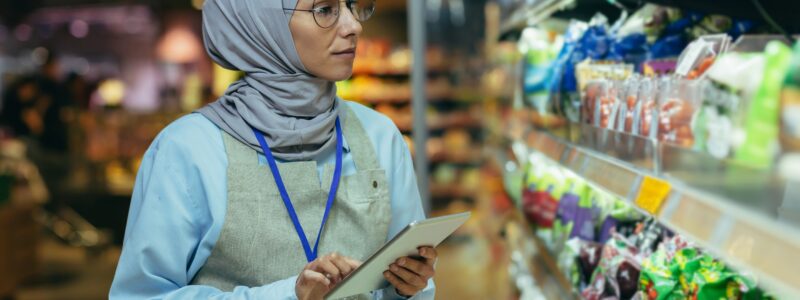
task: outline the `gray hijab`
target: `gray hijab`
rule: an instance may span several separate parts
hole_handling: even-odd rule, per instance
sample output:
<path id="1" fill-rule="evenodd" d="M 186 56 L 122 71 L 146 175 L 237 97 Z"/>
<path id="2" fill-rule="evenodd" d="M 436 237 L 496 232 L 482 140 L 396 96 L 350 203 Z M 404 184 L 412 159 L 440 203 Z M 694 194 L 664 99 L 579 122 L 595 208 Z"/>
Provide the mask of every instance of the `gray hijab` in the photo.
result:
<path id="1" fill-rule="evenodd" d="M 288 161 L 309 160 L 335 145 L 334 125 L 342 103 L 336 96 L 336 88 L 333 82 L 314 77 L 307 72 L 297 53 L 289 26 L 291 13 L 285 13 L 283 7 L 294 8 L 298 0 L 207 0 L 203 8 L 203 31 L 205 48 L 212 59 L 224 68 L 243 71 L 245 76 L 230 86 L 222 97 L 197 111 L 203 115 L 231 136 L 258 151 L 263 152 L 253 132 L 252 127 L 263 132 L 275 157 Z"/>

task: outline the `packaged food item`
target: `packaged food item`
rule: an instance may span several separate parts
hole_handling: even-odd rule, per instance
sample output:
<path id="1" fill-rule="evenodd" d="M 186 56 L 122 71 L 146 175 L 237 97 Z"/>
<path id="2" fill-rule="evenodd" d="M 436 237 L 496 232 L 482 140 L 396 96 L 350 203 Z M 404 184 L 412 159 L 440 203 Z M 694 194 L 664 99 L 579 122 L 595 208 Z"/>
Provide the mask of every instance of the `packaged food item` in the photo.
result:
<path id="1" fill-rule="evenodd" d="M 703 75 L 711 67 L 718 56 L 727 51 L 730 44 L 730 37 L 722 33 L 721 35 L 703 36 L 694 41 L 684 50 L 679 58 L 675 73 L 679 76 L 689 79 L 696 79 Z"/>
<path id="2" fill-rule="evenodd" d="M 568 238 L 578 238 L 589 241 L 593 241 L 595 232 L 594 227 L 594 221 L 593 204 L 591 199 L 588 194 L 591 192 L 587 187 L 586 183 L 581 179 L 575 177 L 568 179 L 569 188 L 560 199 L 558 207 L 557 215 L 563 224 L 572 224 L 572 229 Z"/>
<path id="3" fill-rule="evenodd" d="M 780 139 L 781 143 L 781 151 L 788 153 L 800 153 L 800 43 L 796 43 L 794 47 L 793 55 L 788 72 L 784 80 L 784 84 L 781 93 Z"/>
<path id="4" fill-rule="evenodd" d="M 563 184 L 559 183 L 565 180 L 561 171 L 555 166 L 533 168 L 534 172 L 529 172 L 526 179 L 527 183 L 527 187 L 523 193 L 523 211 L 529 222 L 541 228 L 551 228 L 555 219 L 558 208 L 558 202 L 555 196 L 562 194 Z"/>
<path id="5" fill-rule="evenodd" d="M 587 115 L 590 108 L 592 125 L 602 128 L 610 129 L 614 129 L 616 124 L 616 118 L 618 114 L 619 107 L 621 100 L 619 99 L 622 88 L 622 81 L 611 81 L 607 80 L 600 83 L 598 87 L 597 97 L 593 100 L 594 104 L 587 106 Z"/>
<path id="6" fill-rule="evenodd" d="M 771 41 L 765 49 L 765 66 L 761 85 L 747 111 L 744 143 L 737 149 L 735 158 L 740 163 L 762 168 L 767 168 L 771 166 L 776 156 L 778 149 L 779 112 L 780 90 L 787 72 L 791 56 L 791 49 L 780 41 Z"/>
<path id="7" fill-rule="evenodd" d="M 658 88 L 657 81 L 652 78 L 644 78 L 640 84 L 639 91 L 639 116 L 637 119 L 637 123 L 633 126 L 637 129 L 635 134 L 653 139 L 657 139 L 658 117 L 658 107 L 657 100 Z"/>
<path id="8" fill-rule="evenodd" d="M 539 114 L 544 115 L 548 113 L 549 103 L 549 88 L 552 78 L 554 54 L 550 46 L 549 35 L 546 31 L 534 28 L 526 28 L 523 32 L 520 39 L 519 45 L 525 53 L 525 61 L 523 85 L 526 102 L 534 108 Z"/>
<path id="9" fill-rule="evenodd" d="M 641 265 L 636 257 L 637 250 L 636 247 L 623 237 L 619 235 L 615 235 L 605 245 L 602 251 L 602 256 L 595 270 L 590 283 L 581 293 L 582 297 L 589 300 L 602 299 L 631 299 L 636 293 L 640 276 Z"/>
<path id="10" fill-rule="evenodd" d="M 658 139 L 665 142 L 675 144 L 684 147 L 691 148 L 694 143 L 694 138 L 692 130 L 692 119 L 696 109 L 700 93 L 699 84 L 690 81 L 679 79 L 664 78 L 659 90 L 659 114 Z"/>
<path id="11" fill-rule="evenodd" d="M 725 33 L 731 30 L 734 23 L 733 19 L 727 16 L 719 15 L 707 15 L 697 24 L 691 28 L 691 36 L 700 38 L 699 37 L 723 33 Z"/>
<path id="12" fill-rule="evenodd" d="M 637 72 L 641 72 L 642 68 L 642 63 L 648 59 L 649 47 L 646 35 L 642 33 L 632 33 L 617 40 L 612 44 L 610 53 L 608 59 L 627 63 L 633 65 Z"/>
<path id="13" fill-rule="evenodd" d="M 624 81 L 622 93 L 624 93 L 623 99 L 619 104 L 619 115 L 617 118 L 618 122 L 616 126 L 616 130 L 622 132 L 636 134 L 638 134 L 638 128 L 634 124 L 638 122 L 637 118 L 640 116 L 641 106 L 639 99 L 640 84 L 641 80 L 637 75 Z"/>
<path id="14" fill-rule="evenodd" d="M 693 127 L 696 139 L 695 148 L 708 153 L 719 159 L 727 159 L 743 143 L 742 138 L 745 134 L 743 128 L 746 121 L 746 111 L 762 80 L 765 60 L 763 55 L 756 53 L 749 53 L 731 52 L 720 56 L 717 63 L 708 71 L 708 82 L 701 83 L 702 95 L 702 104 Z"/>
<path id="15" fill-rule="evenodd" d="M 550 86 L 550 98 L 548 102 L 551 106 L 551 111 L 559 115 L 565 115 L 565 106 L 572 101 L 569 97 L 577 91 L 577 84 L 575 74 L 575 65 L 586 58 L 586 51 L 579 43 L 587 30 L 590 24 L 572 20 L 564 35 L 564 43 L 553 65 L 553 77 Z"/>
<path id="16" fill-rule="evenodd" d="M 649 60 L 644 62 L 642 69 L 642 74 L 646 76 L 664 76 L 668 75 L 673 74 L 675 70 L 677 65 L 677 61 L 669 59 L 662 59 L 660 60 Z"/>

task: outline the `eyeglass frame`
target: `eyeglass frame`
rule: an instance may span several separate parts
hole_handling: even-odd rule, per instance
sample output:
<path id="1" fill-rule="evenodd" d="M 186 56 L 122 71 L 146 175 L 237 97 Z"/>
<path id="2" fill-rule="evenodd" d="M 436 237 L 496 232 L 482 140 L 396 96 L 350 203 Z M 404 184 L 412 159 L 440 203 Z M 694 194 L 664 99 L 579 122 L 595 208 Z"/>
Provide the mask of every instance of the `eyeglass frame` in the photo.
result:
<path id="1" fill-rule="evenodd" d="M 324 27 L 320 24 L 316 17 L 315 13 L 318 12 L 314 9 L 303 9 L 283 8 L 284 11 L 290 11 L 311 12 L 315 22 L 320 28 L 326 29 L 334 27 L 338 22 L 341 16 L 341 9 L 336 17 L 336 21 L 334 21 L 330 26 Z M 351 5 L 358 0 L 340 0 L 336 2 L 340 4 L 344 2 L 347 8 L 351 13 L 356 21 L 363 22 L 369 19 L 374 13 L 377 4 L 377 0 L 374 0 L 375 6 L 373 7 L 373 11 L 370 15 L 366 20 L 359 20 L 356 15 L 352 10 Z M 315 5 L 317 1 L 315 0 Z"/>

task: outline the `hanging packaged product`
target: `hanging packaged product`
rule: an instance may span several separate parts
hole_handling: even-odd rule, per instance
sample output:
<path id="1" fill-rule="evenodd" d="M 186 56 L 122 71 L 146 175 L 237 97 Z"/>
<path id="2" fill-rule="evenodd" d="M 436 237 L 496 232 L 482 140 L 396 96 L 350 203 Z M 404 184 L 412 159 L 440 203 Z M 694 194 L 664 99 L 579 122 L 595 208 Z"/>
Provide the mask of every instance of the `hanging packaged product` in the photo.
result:
<path id="1" fill-rule="evenodd" d="M 694 138 L 691 126 L 694 113 L 699 102 L 700 94 L 699 84 L 691 81 L 679 79 L 674 79 L 664 77 L 659 87 L 659 105 L 658 139 L 661 141 L 687 148 L 691 148 L 694 143 Z"/>
<path id="2" fill-rule="evenodd" d="M 780 138 L 782 151 L 786 153 L 800 153 L 800 41 L 794 45 L 793 55 L 788 72 L 785 78 L 783 88 L 781 94 L 781 121 Z"/>
<path id="3" fill-rule="evenodd" d="M 596 127 L 610 129 L 614 129 L 615 120 L 618 113 L 619 103 L 618 92 L 621 85 L 621 81 L 598 80 L 590 84 L 587 88 L 587 96 L 585 101 L 583 113 L 586 117 L 583 118 L 590 124 Z M 593 98 L 588 97 L 593 95 Z"/>
<path id="4" fill-rule="evenodd" d="M 613 43 L 611 49 L 608 59 L 627 63 L 632 65 L 637 72 L 641 72 L 643 63 L 648 59 L 649 49 L 646 35 L 642 33 L 634 33 L 623 37 Z"/>
<path id="5" fill-rule="evenodd" d="M 724 159 L 729 157 L 735 148 L 742 144 L 744 114 L 761 82 L 765 62 L 763 55 L 755 53 L 730 52 L 719 57 L 718 61 L 707 73 L 710 82 L 702 83 L 703 101 L 693 129 L 697 139 L 696 149 L 706 152 L 719 159 Z"/>
<path id="6" fill-rule="evenodd" d="M 711 67 L 718 56 L 727 51 L 730 44 L 730 37 L 724 34 L 719 35 L 705 36 L 699 38 L 691 43 L 682 53 L 678 60 L 675 74 L 681 77 L 689 79 L 696 79 L 703 75 Z"/>
<path id="7" fill-rule="evenodd" d="M 767 168 L 772 165 L 779 150 L 778 141 L 780 105 L 780 93 L 791 59 L 791 49 L 782 42 L 778 41 L 772 41 L 765 48 L 765 66 L 761 85 L 747 111 L 745 129 L 745 137 L 744 142 L 734 155 L 739 163 L 761 168 Z"/>
<path id="8" fill-rule="evenodd" d="M 526 102 L 532 107 L 541 115 L 545 115 L 548 113 L 549 89 L 553 76 L 553 62 L 555 58 L 549 38 L 549 34 L 544 30 L 533 28 L 526 28 L 523 32 L 520 39 L 519 46 L 525 54 L 525 61 L 523 85 Z"/>
<path id="9" fill-rule="evenodd" d="M 708 77 L 713 83 L 703 83 L 703 105 L 694 126 L 694 130 L 698 138 L 697 148 L 706 152 L 719 159 L 735 158 L 739 163 L 759 168 L 770 167 L 779 151 L 778 141 L 779 131 L 780 106 L 779 102 L 780 92 L 791 56 L 791 50 L 781 42 L 775 41 L 768 44 L 763 53 L 749 53 L 731 52 L 720 57 L 719 62 L 709 70 Z"/>
<path id="10" fill-rule="evenodd" d="M 679 56 L 683 50 L 688 46 L 689 38 L 686 33 L 689 28 L 701 20 L 703 15 L 691 12 L 683 12 L 679 10 L 671 9 L 667 9 L 666 13 L 668 20 L 657 36 L 657 38 L 650 47 L 650 60 L 671 59 Z"/>
<path id="11" fill-rule="evenodd" d="M 580 91 L 581 102 L 576 105 L 580 108 L 578 121 L 593 124 L 595 104 L 598 96 L 602 96 L 610 86 L 605 86 L 607 81 L 622 81 L 631 77 L 634 72 L 634 67 L 630 64 L 622 64 L 615 62 L 586 60 L 576 65 L 576 73 Z"/>
<path id="12" fill-rule="evenodd" d="M 658 104 L 657 100 L 658 88 L 658 80 L 651 78 L 644 78 L 641 82 L 639 88 L 639 108 L 637 121 L 634 125 L 637 134 L 641 136 L 653 139 L 657 139 L 658 117 Z"/>
<path id="13" fill-rule="evenodd" d="M 781 157 L 776 168 L 787 181 L 795 184 L 800 183 L 800 43 L 796 43 L 794 48 L 792 61 L 785 79 L 781 95 L 780 137 Z M 783 203 L 781 210 L 782 217 L 784 217 L 792 212 L 800 211 L 800 204 L 794 203 L 785 203 L 790 199 L 800 199 L 800 197 L 793 197 L 789 196 Z M 800 213 L 796 213 L 794 219 L 800 221 Z M 791 189 L 786 195 L 791 195 Z"/>
<path id="14" fill-rule="evenodd" d="M 635 134 L 638 134 L 638 128 L 634 124 L 638 122 L 639 113 L 641 110 L 641 103 L 639 100 L 639 91 L 641 79 L 639 76 L 633 76 L 624 81 L 622 93 L 623 93 L 622 101 L 619 104 L 619 114 L 617 118 L 617 124 L 615 129 L 620 132 Z"/>
<path id="15" fill-rule="evenodd" d="M 569 96 L 577 91 L 577 85 L 575 77 L 575 65 L 586 58 L 586 52 L 582 45 L 579 44 L 589 25 L 583 22 L 572 20 L 564 36 L 564 44 L 553 65 L 552 80 L 550 84 L 550 98 L 548 102 L 550 106 L 550 110 L 558 115 L 565 115 L 565 104 L 570 102 Z"/>

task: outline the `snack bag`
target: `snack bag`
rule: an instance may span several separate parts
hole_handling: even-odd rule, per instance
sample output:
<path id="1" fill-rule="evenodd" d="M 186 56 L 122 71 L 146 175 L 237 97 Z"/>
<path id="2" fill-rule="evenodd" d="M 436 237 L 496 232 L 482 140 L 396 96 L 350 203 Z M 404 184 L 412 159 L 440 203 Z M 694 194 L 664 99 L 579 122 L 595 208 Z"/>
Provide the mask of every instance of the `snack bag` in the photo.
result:
<path id="1" fill-rule="evenodd" d="M 553 226 L 553 220 L 555 219 L 558 203 L 553 194 L 558 192 L 557 190 L 559 182 L 563 180 L 563 176 L 559 170 L 554 167 L 547 168 L 546 174 L 540 174 L 536 172 L 529 172 L 528 183 L 528 187 L 523 193 L 523 212 L 529 222 L 539 227 L 545 228 L 549 228 Z M 535 183 L 536 178 L 540 178 L 539 183 Z"/>
<path id="2" fill-rule="evenodd" d="M 670 259 L 667 254 L 667 250 L 662 248 L 657 251 L 652 255 L 643 260 L 639 288 L 643 293 L 644 299 L 651 300 L 671 300 L 686 299 L 686 296 L 679 287 L 679 283 L 675 274 L 676 270 L 670 267 Z"/>
<path id="3" fill-rule="evenodd" d="M 614 235 L 603 248 L 602 257 L 592 277 L 591 282 L 582 292 L 582 296 L 587 300 L 612 298 L 615 299 L 631 299 L 636 293 L 637 283 L 640 277 L 641 266 L 636 257 L 637 253 L 636 247 L 620 235 Z"/>

